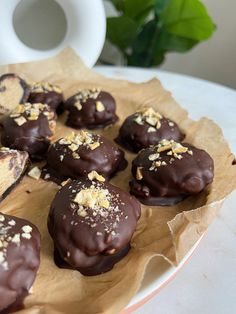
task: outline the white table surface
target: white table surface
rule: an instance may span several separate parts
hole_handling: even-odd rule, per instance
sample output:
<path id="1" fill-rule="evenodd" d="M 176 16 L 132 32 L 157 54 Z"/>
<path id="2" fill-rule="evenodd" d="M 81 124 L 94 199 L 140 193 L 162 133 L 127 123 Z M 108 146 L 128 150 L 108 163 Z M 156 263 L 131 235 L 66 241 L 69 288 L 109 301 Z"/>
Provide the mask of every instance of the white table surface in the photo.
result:
<path id="1" fill-rule="evenodd" d="M 236 313 L 236 191 L 226 201 L 219 215 L 212 224 L 205 236 L 189 261 L 177 274 L 173 280 L 161 290 L 159 294 L 135 312 L 135 314 L 147 314 L 151 313 L 170 314 L 231 314 Z M 189 111 L 191 118 L 197 119 L 203 116 L 207 116 L 211 118 L 221 126 L 234 154 L 236 154 L 236 91 L 230 89 L 216 84 L 185 76 L 156 70 L 150 70 L 130 68 L 104 67 L 95 67 L 96 71 L 110 77 L 122 79 L 126 79 L 137 82 L 145 81 L 155 76 L 159 78 L 166 89 L 171 91 L 175 99 L 185 108 Z"/>

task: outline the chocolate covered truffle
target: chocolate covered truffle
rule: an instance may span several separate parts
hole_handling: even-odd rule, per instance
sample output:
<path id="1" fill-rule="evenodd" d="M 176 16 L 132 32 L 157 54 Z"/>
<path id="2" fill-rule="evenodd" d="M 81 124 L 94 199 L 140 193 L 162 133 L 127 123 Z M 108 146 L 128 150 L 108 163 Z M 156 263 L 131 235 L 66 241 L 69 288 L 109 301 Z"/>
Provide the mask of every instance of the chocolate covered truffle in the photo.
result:
<path id="1" fill-rule="evenodd" d="M 103 128 L 111 124 L 115 123 L 118 119 L 116 115 L 116 103 L 114 99 L 111 94 L 100 89 L 94 88 L 80 91 L 68 99 L 65 104 L 65 108 L 68 112 L 68 116 L 66 124 L 71 127 L 79 129 L 82 128 L 92 129 Z"/>
<path id="2" fill-rule="evenodd" d="M 70 178 L 76 179 L 76 178 L 87 175 L 90 171 L 94 170 L 107 177 L 114 175 L 118 170 L 122 170 L 126 167 L 127 163 L 124 158 L 124 153 L 110 141 L 101 135 L 93 134 L 83 130 L 81 130 L 77 133 L 73 132 L 65 138 L 62 138 L 50 146 L 47 155 L 47 163 L 46 167 L 52 176 L 60 178 L 63 180 Z"/>
<path id="3" fill-rule="evenodd" d="M 16 109 L 11 112 L 10 116 L 5 118 L 3 121 L 3 130 L 1 138 L 1 141 L 4 146 L 28 152 L 31 158 L 35 160 L 39 160 L 43 158 L 49 146 L 51 137 L 53 136 L 56 124 L 55 119 L 55 113 L 45 104 L 35 104 L 25 103 L 27 104 L 18 105 Z"/>
<path id="4" fill-rule="evenodd" d="M 176 141 L 182 141 L 184 137 L 177 124 L 171 120 L 163 116 L 158 112 L 153 109 L 154 108 L 148 107 L 150 108 L 144 108 L 131 115 L 126 118 L 121 127 L 119 131 L 119 135 L 117 139 L 117 142 L 133 152 L 137 152 L 142 149 L 156 144 L 163 139 L 171 140 L 172 139 Z"/>
<path id="5" fill-rule="evenodd" d="M 1 147 L 0 150 L 0 202 L 20 180 L 24 174 L 27 168 L 28 164 L 28 153 L 23 151 L 19 151 L 7 148 L 8 147 Z"/>
<path id="6" fill-rule="evenodd" d="M 38 83 L 33 83 L 31 86 L 31 91 L 29 97 L 28 102 L 33 103 L 40 103 L 47 104 L 50 108 L 58 113 L 62 112 L 63 98 L 63 94 L 61 89 L 59 86 L 55 85 L 45 82 L 36 82 Z"/>
<path id="7" fill-rule="evenodd" d="M 132 236 L 136 228 L 137 221 L 140 216 L 140 205 L 138 201 L 129 194 L 103 180 L 105 179 L 95 172 L 89 173 L 89 178 L 82 178 L 79 180 L 70 181 L 59 190 L 52 203 L 48 219 L 48 226 L 49 232 L 54 242 L 55 252 L 55 262 L 60 267 L 76 269 L 85 275 L 97 275 L 108 271 L 128 253 Z"/>
<path id="8" fill-rule="evenodd" d="M 22 304 L 24 298 L 28 293 L 35 279 L 40 262 L 40 235 L 38 229 L 32 224 L 26 220 L 7 215 L 0 213 L 0 313 L 8 313 L 16 310 L 23 305 Z"/>
<path id="9" fill-rule="evenodd" d="M 142 203 L 150 205 L 172 205 L 182 200 L 186 197 L 192 195 L 196 195 L 205 189 L 205 187 L 213 181 L 213 176 L 214 166 L 213 161 L 209 154 L 205 151 L 197 148 L 187 143 L 181 144 L 174 141 L 163 140 L 157 145 L 140 151 L 137 157 L 132 161 L 132 173 L 134 178 L 130 183 L 131 193 L 135 195 Z"/>
<path id="10" fill-rule="evenodd" d="M 29 96 L 30 92 L 30 86 L 21 78 L 17 75 L 12 73 L 7 73 L 9 74 L 5 74 L 0 77 L 0 118 L 1 118 L 8 114 L 17 107 L 18 104 L 26 102 Z"/>

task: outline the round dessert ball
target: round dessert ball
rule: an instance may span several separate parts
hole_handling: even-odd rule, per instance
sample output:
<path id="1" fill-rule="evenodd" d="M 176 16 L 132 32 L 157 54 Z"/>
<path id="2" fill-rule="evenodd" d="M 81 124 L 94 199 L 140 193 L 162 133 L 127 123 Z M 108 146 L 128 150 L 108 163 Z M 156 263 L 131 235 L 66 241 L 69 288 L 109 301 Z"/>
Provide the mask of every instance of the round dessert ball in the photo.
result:
<path id="1" fill-rule="evenodd" d="M 31 91 L 29 97 L 28 102 L 33 103 L 41 103 L 46 104 L 53 110 L 58 113 L 62 113 L 62 108 L 63 102 L 64 100 L 62 91 L 60 87 L 56 85 L 51 84 L 47 82 L 36 82 L 38 83 L 33 83 L 31 86 Z"/>
<path id="2" fill-rule="evenodd" d="M 65 108 L 68 112 L 68 116 L 66 124 L 71 127 L 78 129 L 82 128 L 93 129 L 103 128 L 111 124 L 113 124 L 119 119 L 116 115 L 116 103 L 114 99 L 111 94 L 100 89 L 94 88 L 80 91 L 76 94 L 69 98 L 65 103 Z"/>
<path id="3" fill-rule="evenodd" d="M 22 103 L 26 102 L 29 96 L 30 92 L 30 86 L 21 78 L 17 75 L 12 73 L 8 73 L 1 76 L 0 77 L 0 117 L 8 114 L 10 111 L 14 110 L 16 106 L 20 103 Z"/>
<path id="4" fill-rule="evenodd" d="M 51 138 L 54 134 L 56 123 L 55 119 L 56 119 L 55 113 L 45 104 L 35 104 L 25 103 L 27 104 L 18 105 L 15 110 L 11 112 L 10 116 L 6 117 L 3 121 L 3 130 L 2 134 L 1 139 L 2 144 L 7 147 L 24 151 L 28 152 L 31 159 L 35 160 L 39 160 L 43 158 L 49 146 Z"/>
<path id="5" fill-rule="evenodd" d="M 140 216 L 141 211 L 139 202 L 128 193 L 106 182 L 104 178 L 95 172 L 91 172 L 88 177 L 77 180 L 70 181 L 59 190 L 52 203 L 48 219 L 48 230 L 54 242 L 55 253 L 54 254 L 55 263 L 60 267 L 65 268 L 71 268 L 79 271 L 85 275 L 97 275 L 108 271 L 127 254 L 130 248 L 130 242 Z"/>
<path id="6" fill-rule="evenodd" d="M 83 130 L 82 130 L 77 133 L 72 132 L 71 134 L 64 138 L 62 138 L 50 146 L 47 155 L 47 163 L 46 167 L 53 177 L 63 180 L 70 178 L 75 179 L 82 176 L 86 176 L 90 172 L 94 170 L 107 177 L 114 175 L 117 171 L 122 170 L 127 166 L 123 151 L 114 145 L 109 140 L 102 136 L 97 134 L 93 134 Z"/>
<path id="7" fill-rule="evenodd" d="M 209 154 L 205 151 L 197 148 L 187 143 L 181 144 L 173 141 L 163 140 L 157 145 L 140 151 L 137 157 L 132 161 L 132 173 L 134 177 L 130 184 L 131 193 L 135 195 L 142 203 L 150 205 L 172 205 L 182 200 L 186 197 L 192 195 L 196 195 L 205 189 L 205 187 L 213 181 L 214 171 L 214 166 L 213 161 Z"/>
<path id="8" fill-rule="evenodd" d="M 24 298 L 28 293 L 35 279 L 40 262 L 40 234 L 38 230 L 34 225 L 23 219 L 18 218 L 0 213 L 0 293 L 0 312 L 4 311 L 6 313 L 13 312 L 21 307 Z"/>
<path id="9" fill-rule="evenodd" d="M 177 124 L 169 119 L 164 117 L 159 113 L 150 107 L 148 108 L 144 108 L 129 116 L 125 120 L 120 128 L 118 137 L 117 141 L 126 148 L 133 152 L 137 152 L 142 149 L 156 144 L 163 139 L 171 140 L 172 139 L 176 141 L 182 141 L 184 137 Z"/>

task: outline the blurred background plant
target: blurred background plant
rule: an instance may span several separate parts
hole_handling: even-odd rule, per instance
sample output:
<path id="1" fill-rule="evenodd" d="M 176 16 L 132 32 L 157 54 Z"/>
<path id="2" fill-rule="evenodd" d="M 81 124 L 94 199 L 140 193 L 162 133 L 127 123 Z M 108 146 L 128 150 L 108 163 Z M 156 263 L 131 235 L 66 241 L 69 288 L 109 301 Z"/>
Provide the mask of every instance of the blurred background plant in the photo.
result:
<path id="1" fill-rule="evenodd" d="M 200 0 L 106 0 L 112 3 L 116 11 L 118 16 L 110 17 L 107 18 L 107 40 L 118 48 L 124 58 L 123 63 L 127 65 L 147 67 L 158 66 L 164 62 L 166 54 L 170 52 L 187 52 L 197 44 L 210 38 L 215 30 L 215 26 L 204 5 Z"/>

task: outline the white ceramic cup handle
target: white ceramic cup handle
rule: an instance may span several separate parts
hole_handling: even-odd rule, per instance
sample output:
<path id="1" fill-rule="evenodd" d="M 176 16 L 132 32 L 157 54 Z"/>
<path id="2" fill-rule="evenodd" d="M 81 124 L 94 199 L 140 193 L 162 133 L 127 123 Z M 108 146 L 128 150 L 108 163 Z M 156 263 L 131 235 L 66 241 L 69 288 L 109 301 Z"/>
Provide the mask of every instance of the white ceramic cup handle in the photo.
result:
<path id="1" fill-rule="evenodd" d="M 106 17 L 102 0 L 55 0 L 62 8 L 65 14 L 67 22 L 67 32 L 62 42 L 55 48 L 45 51 L 33 49 L 25 45 L 18 37 L 15 32 L 13 25 L 13 14 L 16 7 L 21 0 L 1 0 L 0 19 L 1 23 L 0 32 L 0 40 L 1 44 L 0 55 L 0 64 L 24 62 L 46 58 L 54 55 L 67 46 L 71 46 L 83 60 L 88 67 L 92 67 L 96 62 L 100 54 L 104 44 L 106 31 Z"/>

